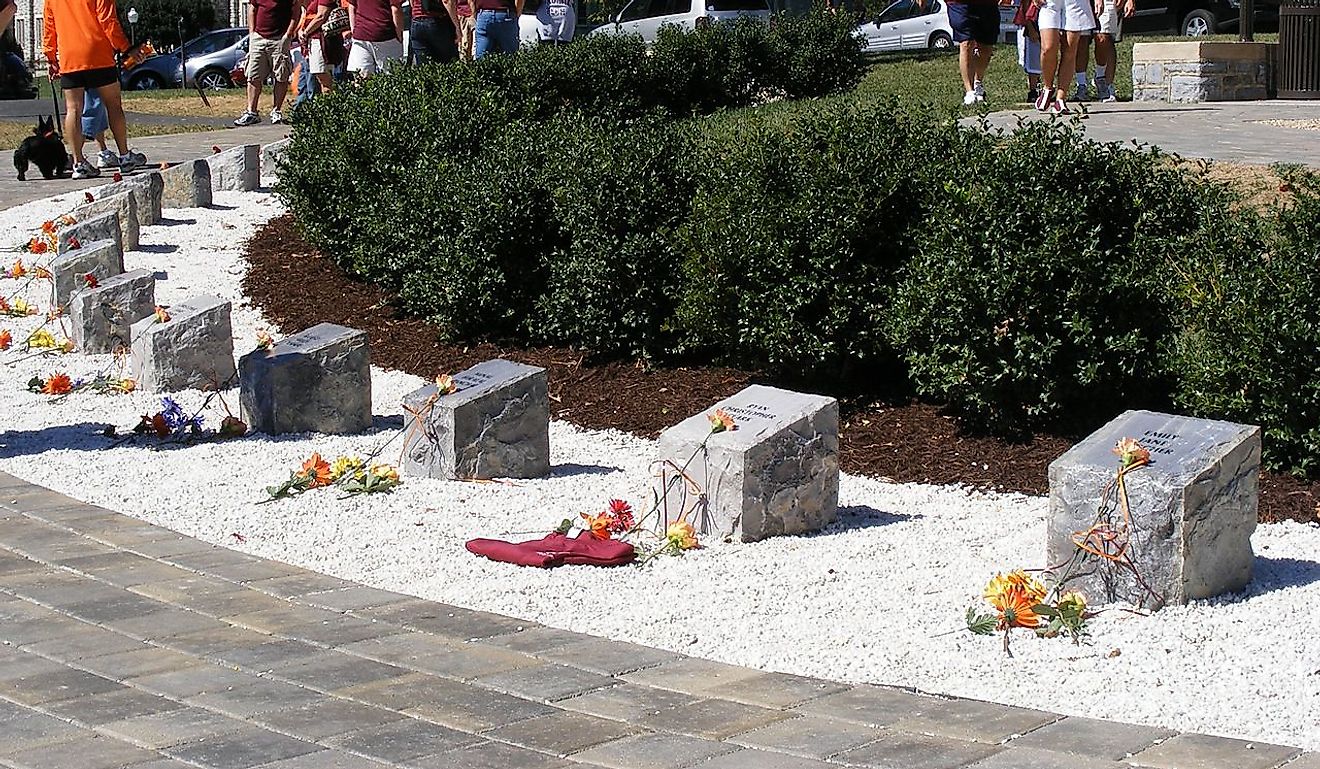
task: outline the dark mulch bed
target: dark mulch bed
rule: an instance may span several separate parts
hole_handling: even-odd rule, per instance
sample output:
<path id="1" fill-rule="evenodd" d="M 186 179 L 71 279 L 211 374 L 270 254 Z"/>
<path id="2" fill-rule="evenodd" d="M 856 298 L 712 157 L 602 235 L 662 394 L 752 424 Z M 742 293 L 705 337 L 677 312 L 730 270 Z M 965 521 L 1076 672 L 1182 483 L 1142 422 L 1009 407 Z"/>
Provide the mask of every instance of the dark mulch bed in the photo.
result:
<path id="1" fill-rule="evenodd" d="M 303 329 L 320 322 L 334 322 L 367 331 L 374 363 L 427 377 L 458 371 L 497 356 L 547 368 L 554 416 L 588 428 L 615 428 L 648 437 L 754 382 L 775 383 L 753 372 L 717 367 L 656 368 L 639 362 L 590 362 L 578 351 L 555 347 L 512 347 L 488 343 L 457 345 L 439 342 L 436 329 L 421 320 L 399 316 L 389 304 L 390 296 L 377 287 L 354 280 L 307 244 L 295 230 L 291 216 L 283 216 L 260 229 L 249 245 L 250 269 L 243 286 L 252 303 L 285 329 Z M 1033 494 L 1047 493 L 1046 466 L 1072 443 L 1068 438 L 1041 434 L 1022 444 L 963 433 L 938 407 L 917 403 L 878 405 L 842 400 L 841 465 L 848 472 L 884 477 L 901 482 L 960 483 L 979 488 Z M 1262 476 L 1260 520 L 1316 521 L 1320 486 L 1265 472 Z"/>

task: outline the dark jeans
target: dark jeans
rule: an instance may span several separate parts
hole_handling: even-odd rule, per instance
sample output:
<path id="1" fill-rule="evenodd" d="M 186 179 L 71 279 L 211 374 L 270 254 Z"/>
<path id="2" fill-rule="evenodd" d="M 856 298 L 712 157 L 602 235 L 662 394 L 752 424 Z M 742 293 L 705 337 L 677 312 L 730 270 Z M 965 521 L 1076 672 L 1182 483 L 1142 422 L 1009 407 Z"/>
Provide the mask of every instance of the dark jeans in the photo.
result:
<path id="1" fill-rule="evenodd" d="M 500 10 L 481 10 L 476 13 L 475 32 L 474 58 L 480 58 L 490 53 L 516 53 L 519 48 L 519 29 L 518 20 L 510 11 Z"/>
<path id="2" fill-rule="evenodd" d="M 458 61 L 458 49 L 456 39 L 456 32 L 449 18 L 439 19 L 415 15 L 412 19 L 410 33 L 410 52 L 415 63 L 437 62 L 442 63 Z"/>

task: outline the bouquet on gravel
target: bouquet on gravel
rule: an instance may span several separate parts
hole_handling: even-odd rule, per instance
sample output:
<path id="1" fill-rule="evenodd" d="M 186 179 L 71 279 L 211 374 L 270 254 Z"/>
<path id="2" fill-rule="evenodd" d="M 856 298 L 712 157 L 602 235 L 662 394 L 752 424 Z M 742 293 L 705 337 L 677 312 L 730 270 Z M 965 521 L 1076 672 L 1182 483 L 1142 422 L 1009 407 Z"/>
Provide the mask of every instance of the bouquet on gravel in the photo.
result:
<path id="1" fill-rule="evenodd" d="M 313 453 L 302 465 L 300 469 L 293 471 L 284 483 L 265 488 L 272 501 L 297 495 L 316 488 L 338 487 L 346 496 L 368 493 L 383 493 L 391 491 L 401 484 L 400 474 L 395 466 L 379 463 L 369 464 L 359 456 L 340 456 L 332 462 L 326 460 L 318 453 Z"/>
<path id="2" fill-rule="evenodd" d="M 1002 632 L 1004 653 L 1011 657 L 1010 632 L 1015 628 L 1025 628 L 1044 638 L 1067 635 L 1076 645 L 1089 636 L 1086 623 L 1099 612 L 1088 610 L 1086 598 L 1079 592 L 1066 590 L 1068 583 L 1078 576 L 1088 561 L 1097 558 L 1117 562 L 1141 578 L 1129 552 L 1132 526 L 1124 478 L 1130 473 L 1150 464 L 1150 452 L 1132 438 L 1122 438 L 1112 450 L 1119 457 L 1117 473 L 1111 488 L 1120 516 L 1115 520 L 1108 492 L 1102 501 L 1095 521 L 1089 529 L 1072 533 L 1073 555 L 1067 562 L 1044 570 L 1055 582 L 1048 590 L 1043 583 L 1020 569 L 1005 575 L 996 573 L 982 594 L 993 610 L 991 614 L 970 607 L 966 614 L 967 627 L 973 634 L 986 635 Z"/>
<path id="3" fill-rule="evenodd" d="M 110 394 L 120 394 L 132 392 L 136 389 L 136 381 L 130 378 L 118 378 L 102 375 L 89 379 L 73 379 L 68 374 L 57 372 L 44 377 L 34 377 L 27 382 L 27 389 L 31 392 L 54 396 L 66 396 L 77 391 L 89 391 Z"/>

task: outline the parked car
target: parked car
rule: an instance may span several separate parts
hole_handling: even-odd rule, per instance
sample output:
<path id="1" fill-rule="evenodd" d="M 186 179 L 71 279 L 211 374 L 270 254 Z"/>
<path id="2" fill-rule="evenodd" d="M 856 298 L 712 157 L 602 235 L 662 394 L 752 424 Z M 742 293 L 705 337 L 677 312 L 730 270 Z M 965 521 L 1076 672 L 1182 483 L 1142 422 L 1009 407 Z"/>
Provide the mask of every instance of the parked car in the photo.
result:
<path id="1" fill-rule="evenodd" d="M 188 42 L 182 51 L 186 54 L 187 77 L 189 85 L 196 83 L 207 89 L 229 88 L 234 84 L 229 74 L 246 56 L 248 30 L 244 27 L 236 27 L 206 33 Z M 124 88 L 135 90 L 151 90 L 169 87 L 182 87 L 184 78 L 180 52 L 177 50 L 148 58 L 137 66 L 121 74 L 121 83 Z"/>
<path id="2" fill-rule="evenodd" d="M 940 0 L 930 0 L 923 5 L 913 0 L 897 0 L 882 11 L 875 20 L 858 25 L 856 32 L 865 42 L 865 50 L 869 53 L 916 49 L 948 49 L 953 46 L 952 31 L 945 3 Z"/>
<path id="3" fill-rule="evenodd" d="M 771 13 L 767 0 L 630 0 L 610 22 L 588 30 L 579 27 L 578 36 L 598 34 L 638 34 L 649 44 L 655 41 L 662 25 L 672 24 L 692 30 L 700 23 L 745 17 L 768 19 Z M 520 21 L 520 30 L 524 41 L 528 41 L 527 32 L 528 16 L 524 15 Z M 530 40 L 535 41 L 535 17 L 530 18 L 532 31 Z"/>
<path id="4" fill-rule="evenodd" d="M 1123 34 L 1174 34 L 1193 37 L 1237 30 L 1240 18 L 1240 0 L 1136 0 L 1135 14 L 1123 22 Z M 1254 26 L 1257 31 L 1277 31 L 1279 12 L 1277 3 L 1257 0 L 1254 7 Z"/>

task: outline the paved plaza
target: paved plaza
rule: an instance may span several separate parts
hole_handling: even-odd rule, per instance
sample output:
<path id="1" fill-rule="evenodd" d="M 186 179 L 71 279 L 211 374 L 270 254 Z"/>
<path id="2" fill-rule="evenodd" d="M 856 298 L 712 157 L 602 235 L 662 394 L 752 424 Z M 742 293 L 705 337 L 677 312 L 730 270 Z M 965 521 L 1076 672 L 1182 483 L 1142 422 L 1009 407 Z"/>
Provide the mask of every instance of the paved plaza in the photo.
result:
<path id="1" fill-rule="evenodd" d="M 1291 748 L 1095 720 L 875 686 L 853 685 L 736 667 L 388 592 L 222 548 L 0 474 L 0 765 L 17 769 L 165 769 L 169 767 L 320 769 L 391 766 L 424 769 L 546 769 L 582 766 L 621 769 L 824 769 L 839 765 L 896 769 L 1097 769 L 1130 765 L 1170 769 L 1320 769 L 1320 757 Z"/>

